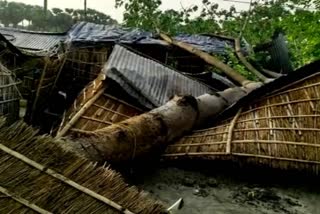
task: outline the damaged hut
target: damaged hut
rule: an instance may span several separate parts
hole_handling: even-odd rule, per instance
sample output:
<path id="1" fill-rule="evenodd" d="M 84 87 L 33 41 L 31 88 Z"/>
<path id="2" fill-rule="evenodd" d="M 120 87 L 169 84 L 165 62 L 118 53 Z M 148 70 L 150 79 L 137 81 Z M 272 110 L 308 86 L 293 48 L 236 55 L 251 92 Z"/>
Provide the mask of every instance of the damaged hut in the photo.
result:
<path id="1" fill-rule="evenodd" d="M 39 118 L 36 117 L 43 111 L 43 106 L 47 101 L 48 94 L 52 93 L 53 89 L 61 67 L 63 67 L 64 59 L 63 54 L 63 46 L 62 42 L 64 42 L 66 38 L 66 33 L 52 33 L 29 31 L 10 28 L 0 27 L 0 34 L 6 39 L 8 47 L 14 47 L 20 54 L 19 61 L 12 57 L 10 59 L 9 67 L 14 69 L 14 73 L 17 78 L 21 80 L 22 84 L 18 87 L 24 99 L 28 101 L 25 120 L 35 125 L 39 124 Z"/>
<path id="2" fill-rule="evenodd" d="M 157 62 L 123 46 L 116 45 L 112 53 L 101 74 L 80 93 L 80 95 L 64 117 L 63 121 L 57 134 L 60 137 L 66 135 L 70 132 L 83 133 L 97 130 L 152 109 L 161 106 L 171 99 L 174 95 L 185 94 L 197 96 L 207 93 L 213 93 L 215 90 L 158 62 Z"/>
<path id="3" fill-rule="evenodd" d="M 318 61 L 289 74 L 288 76 L 280 78 L 264 86 L 245 97 L 217 118 L 216 121 L 220 121 L 210 128 L 193 131 L 193 133 L 184 137 L 172 145 L 169 145 L 163 157 L 166 160 L 184 160 L 188 159 L 209 160 L 230 160 L 240 163 L 244 163 L 256 165 L 263 165 L 275 168 L 306 171 L 318 174 L 320 165 L 319 152 L 319 137 L 320 129 L 319 114 L 320 96 L 319 92 L 320 78 L 319 61 Z"/>

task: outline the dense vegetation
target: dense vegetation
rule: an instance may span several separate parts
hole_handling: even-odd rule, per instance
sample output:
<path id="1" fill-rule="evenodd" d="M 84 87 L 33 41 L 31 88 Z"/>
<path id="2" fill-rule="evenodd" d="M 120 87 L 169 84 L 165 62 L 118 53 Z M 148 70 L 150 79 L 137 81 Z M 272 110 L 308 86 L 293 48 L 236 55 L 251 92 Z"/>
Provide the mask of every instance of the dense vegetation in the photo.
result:
<path id="1" fill-rule="evenodd" d="M 61 32 L 65 31 L 76 22 L 85 20 L 91 22 L 102 24 L 113 24 L 118 23 L 109 16 L 98 11 L 91 9 L 87 9 L 86 20 L 84 10 L 76 10 L 69 8 L 63 10 L 59 8 L 54 8 L 51 10 L 44 11 L 43 7 L 13 2 L 4 1 L 0 0 L 0 22 L 5 26 L 11 25 L 15 27 L 24 20 L 28 22 L 28 25 L 24 26 L 19 26 L 31 30 L 53 31 L 57 31 Z"/>
<path id="2" fill-rule="evenodd" d="M 235 37 L 243 36 L 249 43 L 253 45 L 269 41 L 272 35 L 276 29 L 281 29 L 285 32 L 288 39 L 294 65 L 296 67 L 303 65 L 320 57 L 320 0 L 251 0 L 251 6 L 249 11 L 237 11 L 235 7 L 232 7 L 228 10 L 219 8 L 218 4 L 208 0 L 203 0 L 201 5 L 195 5 L 189 8 L 182 8 L 178 11 L 174 10 L 160 11 L 161 0 L 115 0 L 117 7 L 125 7 L 124 19 L 122 24 L 129 27 L 137 27 L 151 31 L 160 30 L 168 33 L 172 35 L 178 33 L 212 33 Z M 84 10 L 67 9 L 63 10 L 56 8 L 50 10 L 45 14 L 42 7 L 4 1 L 0 1 L 0 21 L 4 26 L 12 25 L 16 27 L 22 20 L 26 20 L 30 23 L 24 28 L 35 30 L 58 31 L 63 31 L 67 29 L 75 22 L 85 20 Z M 109 16 L 92 9 L 88 9 L 86 21 L 104 24 L 113 24 L 117 22 Z"/>
<path id="3" fill-rule="evenodd" d="M 139 27 L 148 30 L 160 29 L 171 34 L 180 33 L 213 33 L 236 37 L 243 36 L 249 43 L 253 45 L 266 42 L 271 38 L 276 29 L 281 29 L 285 32 L 288 39 L 294 65 L 296 67 L 303 65 L 320 57 L 320 0 L 257 0 L 251 1 L 251 6 L 250 11 L 237 11 L 235 7 L 232 7 L 228 10 L 220 9 L 218 4 L 208 0 L 203 0 L 201 5 L 195 5 L 189 8 L 183 8 L 179 11 L 172 10 L 162 11 L 159 8 L 161 4 L 161 0 L 116 0 L 117 6 L 124 6 L 126 10 L 124 14 L 124 25 L 132 27 Z"/>

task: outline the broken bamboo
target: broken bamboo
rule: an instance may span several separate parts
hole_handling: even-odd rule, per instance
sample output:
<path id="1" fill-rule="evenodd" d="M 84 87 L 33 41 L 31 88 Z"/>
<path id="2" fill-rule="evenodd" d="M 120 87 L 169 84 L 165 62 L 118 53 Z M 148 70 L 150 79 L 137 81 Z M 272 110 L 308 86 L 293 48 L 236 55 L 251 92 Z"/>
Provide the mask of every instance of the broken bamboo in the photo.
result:
<path id="1" fill-rule="evenodd" d="M 163 33 L 160 33 L 160 37 L 164 40 L 170 44 L 177 46 L 189 52 L 198 56 L 203 59 L 207 63 L 216 67 L 223 72 L 229 77 L 241 85 L 245 87 L 247 84 L 251 82 L 239 73 L 215 57 L 196 48 L 190 45 L 183 42 L 177 41 L 171 38 L 167 35 Z"/>

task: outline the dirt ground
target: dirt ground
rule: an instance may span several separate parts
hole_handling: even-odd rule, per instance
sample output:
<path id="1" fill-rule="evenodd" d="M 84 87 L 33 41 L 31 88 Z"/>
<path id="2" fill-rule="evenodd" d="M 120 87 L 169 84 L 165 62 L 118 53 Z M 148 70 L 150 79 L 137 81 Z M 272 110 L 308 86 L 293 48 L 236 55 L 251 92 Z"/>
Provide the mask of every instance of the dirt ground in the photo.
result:
<path id="1" fill-rule="evenodd" d="M 229 172 L 221 171 L 213 173 L 209 169 L 204 170 L 200 169 L 196 171 L 188 169 L 181 169 L 165 166 L 151 172 L 135 175 L 132 181 L 135 185 L 148 192 L 154 197 L 163 201 L 170 205 L 177 201 L 179 198 L 183 198 L 184 202 L 182 209 L 176 213 L 181 214 L 256 214 L 260 213 L 265 214 L 320 214 L 320 187 L 314 178 L 300 177 L 293 175 L 284 175 L 271 172 L 242 171 L 241 169 L 231 170 Z"/>

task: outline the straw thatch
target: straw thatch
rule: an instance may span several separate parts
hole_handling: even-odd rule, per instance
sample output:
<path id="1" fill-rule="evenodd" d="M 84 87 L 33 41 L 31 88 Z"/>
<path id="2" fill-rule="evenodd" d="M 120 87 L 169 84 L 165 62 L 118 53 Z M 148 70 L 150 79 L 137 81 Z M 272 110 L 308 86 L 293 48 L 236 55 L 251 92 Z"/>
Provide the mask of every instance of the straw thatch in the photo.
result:
<path id="1" fill-rule="evenodd" d="M 167 148 L 164 159 L 226 159 L 238 161 L 245 161 L 255 164 L 264 164 L 274 168 L 307 170 L 315 173 L 319 173 L 320 159 L 320 145 L 319 141 L 320 137 L 320 74 L 318 65 L 313 65 L 313 74 L 301 79 L 296 78 L 295 82 L 285 86 L 277 84 L 277 87 L 282 89 L 277 90 L 265 97 L 253 102 L 247 99 L 247 103 L 244 107 L 239 109 L 236 115 L 231 118 L 217 124 L 212 128 L 194 131 L 191 135 L 185 137 Z M 297 74 L 301 76 L 307 70 L 300 70 Z"/>
<path id="2" fill-rule="evenodd" d="M 5 127 L 2 119 L 0 125 L 0 213 L 160 213 L 165 210 L 162 204 L 149 198 L 145 193 L 139 191 L 134 187 L 126 185 L 120 175 L 112 170 L 108 167 L 97 167 L 92 163 L 80 157 L 69 151 L 63 149 L 58 141 L 46 136 L 37 136 L 37 132 L 20 121 L 10 127 Z"/>
<path id="3" fill-rule="evenodd" d="M 0 63 L 0 116 L 4 116 L 6 117 L 8 122 L 13 122 L 19 118 L 19 101 L 21 97 L 21 96 L 17 87 L 18 83 L 15 81 L 13 76 L 11 72 L 4 66 Z"/>
<path id="4" fill-rule="evenodd" d="M 70 108 L 65 114 L 59 129 L 56 136 L 61 137 L 67 135 L 79 133 L 89 133 L 96 130 L 101 129 L 124 120 L 130 118 L 143 112 L 142 110 L 119 99 L 113 96 L 108 93 L 112 90 L 116 90 L 105 79 L 105 75 L 101 74 L 95 80 L 91 82 L 84 88 Z"/>

